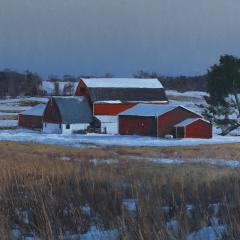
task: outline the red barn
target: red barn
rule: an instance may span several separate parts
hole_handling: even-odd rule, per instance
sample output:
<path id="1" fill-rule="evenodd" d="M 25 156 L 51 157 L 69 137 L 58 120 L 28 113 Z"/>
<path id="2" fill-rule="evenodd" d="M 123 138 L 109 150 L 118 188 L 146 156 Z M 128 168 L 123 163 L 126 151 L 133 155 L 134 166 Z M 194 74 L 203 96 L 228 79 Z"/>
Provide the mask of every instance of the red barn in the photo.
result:
<path id="1" fill-rule="evenodd" d="M 154 136 L 163 137 L 170 134 L 176 137 L 174 129 L 175 130 L 174 126 L 179 123 L 187 119 L 191 118 L 198 118 L 196 119 L 202 118 L 202 116 L 184 107 L 180 106 L 167 105 L 145 104 L 138 104 L 132 108 L 125 111 L 119 114 L 119 133 L 123 135 L 139 135 Z"/>
<path id="2" fill-rule="evenodd" d="M 43 115 L 46 105 L 44 104 L 40 104 L 36 106 L 35 106 L 32 108 L 23 112 L 18 115 L 18 124 L 20 127 L 27 128 L 42 128 Z"/>
<path id="3" fill-rule="evenodd" d="M 83 96 L 88 97 L 93 105 L 93 113 L 96 118 L 100 121 L 100 126 L 101 132 L 113 134 L 119 133 L 118 124 L 118 114 L 134 106 L 139 102 L 156 103 L 169 103 L 165 93 L 164 89 L 162 85 L 158 79 L 145 79 L 129 78 L 131 79 L 123 78 L 90 78 L 88 79 L 81 79 L 75 93 L 76 96 Z"/>
<path id="4" fill-rule="evenodd" d="M 176 125 L 175 126 L 175 134 L 177 138 L 212 138 L 212 127 L 211 123 L 203 119 L 199 118 L 192 118 L 188 119 L 187 119 L 180 123 Z"/>
<path id="5" fill-rule="evenodd" d="M 76 132 L 82 132 L 86 131 L 88 127 L 89 127 L 93 120 L 92 110 L 88 100 L 84 97 L 51 97 L 48 102 L 43 116 L 43 133 L 68 134 Z"/>

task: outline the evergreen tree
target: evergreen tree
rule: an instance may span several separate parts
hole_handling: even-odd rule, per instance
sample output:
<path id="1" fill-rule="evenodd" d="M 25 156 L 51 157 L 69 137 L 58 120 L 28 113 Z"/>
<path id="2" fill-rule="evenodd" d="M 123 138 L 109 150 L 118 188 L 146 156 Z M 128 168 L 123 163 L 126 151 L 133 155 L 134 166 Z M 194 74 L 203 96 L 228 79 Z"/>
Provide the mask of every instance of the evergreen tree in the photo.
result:
<path id="1" fill-rule="evenodd" d="M 230 55 L 225 55 L 220 57 L 219 63 L 212 66 L 208 72 L 207 91 L 209 94 L 209 96 L 205 98 L 208 105 L 204 110 L 203 114 L 213 123 L 220 127 L 222 131 L 222 135 L 225 135 L 232 131 L 240 126 L 240 101 L 239 97 L 240 89 L 240 59 Z"/>

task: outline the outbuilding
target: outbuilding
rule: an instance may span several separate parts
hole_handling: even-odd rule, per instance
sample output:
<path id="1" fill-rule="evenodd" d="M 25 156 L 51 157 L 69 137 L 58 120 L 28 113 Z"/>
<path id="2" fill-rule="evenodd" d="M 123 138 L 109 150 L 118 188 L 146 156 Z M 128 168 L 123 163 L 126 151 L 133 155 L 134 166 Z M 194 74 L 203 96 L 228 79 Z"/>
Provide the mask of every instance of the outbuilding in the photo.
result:
<path id="1" fill-rule="evenodd" d="M 123 135 L 138 135 L 153 136 L 164 137 L 167 135 L 173 135 L 175 138 L 174 126 L 179 123 L 189 118 L 202 118 L 202 116 L 182 106 L 167 105 L 151 104 L 137 104 L 137 105 L 119 114 L 119 133 Z"/>
<path id="2" fill-rule="evenodd" d="M 18 123 L 19 127 L 37 129 L 39 128 L 40 129 L 42 128 L 43 116 L 44 111 L 46 107 L 46 105 L 44 104 L 39 104 L 23 112 L 21 112 L 18 116 Z"/>
<path id="3" fill-rule="evenodd" d="M 211 123 L 201 118 L 189 118 L 175 125 L 175 134 L 177 138 L 212 138 L 212 127 Z"/>
<path id="4" fill-rule="evenodd" d="M 75 132 L 79 132 L 86 131 L 89 126 L 93 120 L 93 116 L 91 106 L 88 100 L 84 97 L 53 97 L 48 101 L 43 117 L 43 132 L 46 133 L 67 134 Z"/>

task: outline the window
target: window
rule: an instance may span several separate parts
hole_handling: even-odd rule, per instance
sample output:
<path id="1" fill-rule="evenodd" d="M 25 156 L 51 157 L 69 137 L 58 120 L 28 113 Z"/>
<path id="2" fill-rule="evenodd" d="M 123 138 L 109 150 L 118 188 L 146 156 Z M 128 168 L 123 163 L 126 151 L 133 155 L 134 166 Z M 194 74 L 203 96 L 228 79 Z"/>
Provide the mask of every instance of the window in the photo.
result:
<path id="1" fill-rule="evenodd" d="M 59 124 L 59 128 L 60 130 L 62 126 L 60 125 L 62 124 Z"/>
<path id="2" fill-rule="evenodd" d="M 70 124 L 66 124 L 66 129 L 70 129 Z"/>

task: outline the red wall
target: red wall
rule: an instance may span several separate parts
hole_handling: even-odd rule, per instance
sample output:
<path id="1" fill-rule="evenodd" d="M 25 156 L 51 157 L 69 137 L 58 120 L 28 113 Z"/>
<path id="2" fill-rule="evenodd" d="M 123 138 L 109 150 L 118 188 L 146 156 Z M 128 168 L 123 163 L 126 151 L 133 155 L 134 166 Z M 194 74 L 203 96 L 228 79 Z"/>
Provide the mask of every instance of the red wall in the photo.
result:
<path id="1" fill-rule="evenodd" d="M 156 119 L 153 117 L 149 117 L 129 116 L 119 116 L 119 133 L 122 135 L 141 135 L 152 136 L 156 136 Z"/>
<path id="2" fill-rule="evenodd" d="M 61 120 L 61 116 L 58 109 L 57 105 L 54 100 L 50 99 L 48 103 L 47 104 L 46 108 L 44 112 L 43 118 L 43 122 L 54 123 L 59 123 L 63 122 Z"/>
<path id="3" fill-rule="evenodd" d="M 158 117 L 158 136 L 163 137 L 168 134 L 170 134 L 175 135 L 174 126 L 179 123 L 183 121 L 188 118 L 200 118 L 200 116 L 199 115 L 180 107 L 177 107 L 177 108 L 164 114 L 164 115 Z"/>
<path id="4" fill-rule="evenodd" d="M 191 124 L 187 126 L 186 125 L 185 132 L 185 137 L 188 138 L 212 138 L 212 126 L 211 124 L 201 120 L 197 120 L 199 121 L 194 122 Z"/>
<path id="5" fill-rule="evenodd" d="M 20 127 L 31 128 L 42 128 L 42 117 L 32 116 L 27 115 L 23 115 L 19 114 L 18 119 L 18 124 Z"/>
<path id="6" fill-rule="evenodd" d="M 102 103 L 95 103 L 94 106 L 94 115 L 116 115 L 136 105 L 135 103 L 118 103 L 114 104 Z"/>

